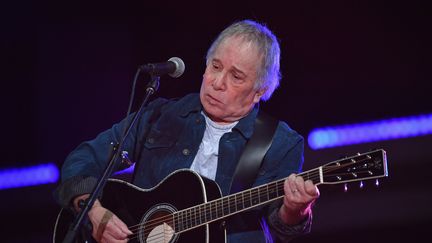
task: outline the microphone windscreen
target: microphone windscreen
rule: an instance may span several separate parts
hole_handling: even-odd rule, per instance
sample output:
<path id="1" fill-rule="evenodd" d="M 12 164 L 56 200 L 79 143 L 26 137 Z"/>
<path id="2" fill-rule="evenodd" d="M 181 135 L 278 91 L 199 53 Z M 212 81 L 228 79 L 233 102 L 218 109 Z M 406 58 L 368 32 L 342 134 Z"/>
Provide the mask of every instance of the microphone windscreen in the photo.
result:
<path id="1" fill-rule="evenodd" d="M 169 73 L 170 76 L 174 78 L 178 78 L 179 77 L 184 73 L 185 69 L 185 65 L 182 59 L 181 59 L 177 57 L 172 57 L 167 61 L 169 61 L 173 62 L 176 66 L 176 68 L 174 72 Z"/>

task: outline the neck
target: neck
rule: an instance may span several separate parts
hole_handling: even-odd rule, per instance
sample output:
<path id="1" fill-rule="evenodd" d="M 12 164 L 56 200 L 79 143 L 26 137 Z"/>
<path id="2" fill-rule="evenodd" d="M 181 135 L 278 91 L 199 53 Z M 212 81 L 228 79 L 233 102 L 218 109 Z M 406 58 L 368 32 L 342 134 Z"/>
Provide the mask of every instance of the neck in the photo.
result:
<path id="1" fill-rule="evenodd" d="M 247 116 L 248 116 L 253 109 L 254 106 L 252 106 L 250 110 L 243 115 L 235 118 L 230 119 L 230 118 L 223 119 L 221 118 L 215 117 L 205 111 L 205 109 L 203 109 L 204 114 L 214 122 L 220 125 L 228 125 L 238 121 Z"/>

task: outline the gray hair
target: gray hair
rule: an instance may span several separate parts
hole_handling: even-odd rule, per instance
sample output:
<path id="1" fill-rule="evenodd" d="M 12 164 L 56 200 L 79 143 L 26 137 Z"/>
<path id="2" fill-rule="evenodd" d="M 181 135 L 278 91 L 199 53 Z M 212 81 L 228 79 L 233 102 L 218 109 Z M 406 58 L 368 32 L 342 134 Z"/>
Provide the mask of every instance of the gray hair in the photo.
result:
<path id="1" fill-rule="evenodd" d="M 278 41 L 275 35 L 264 25 L 251 20 L 244 20 L 232 24 L 222 31 L 210 47 L 207 53 L 206 59 L 207 65 L 213 57 L 220 44 L 227 38 L 235 36 L 239 36 L 252 43 L 257 47 L 260 53 L 262 53 L 262 59 L 261 66 L 257 72 L 257 79 L 255 82 L 255 88 L 260 89 L 264 89 L 266 90 L 261 99 L 265 101 L 269 99 L 274 91 L 279 86 L 279 82 L 281 78 L 280 69 L 280 49 Z"/>

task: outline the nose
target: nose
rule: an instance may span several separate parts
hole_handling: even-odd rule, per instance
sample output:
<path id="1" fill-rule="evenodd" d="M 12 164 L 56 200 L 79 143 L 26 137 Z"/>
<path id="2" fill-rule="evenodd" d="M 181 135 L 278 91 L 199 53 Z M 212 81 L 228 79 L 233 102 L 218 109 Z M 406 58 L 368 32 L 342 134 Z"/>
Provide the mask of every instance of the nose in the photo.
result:
<path id="1" fill-rule="evenodd" d="M 226 88 L 227 74 L 223 72 L 221 73 L 218 74 L 220 75 L 216 75 L 213 81 L 212 86 L 215 90 L 225 90 Z"/>

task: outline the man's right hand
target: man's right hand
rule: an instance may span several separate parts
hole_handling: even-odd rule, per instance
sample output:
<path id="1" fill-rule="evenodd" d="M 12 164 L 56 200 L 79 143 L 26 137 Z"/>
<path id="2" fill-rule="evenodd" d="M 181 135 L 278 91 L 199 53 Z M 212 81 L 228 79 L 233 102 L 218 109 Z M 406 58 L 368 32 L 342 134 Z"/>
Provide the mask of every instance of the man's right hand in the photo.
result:
<path id="1" fill-rule="evenodd" d="M 100 202 L 96 200 L 92 208 L 89 212 L 88 215 L 93 227 L 92 235 L 94 239 L 98 242 L 105 243 L 113 243 L 128 242 L 128 235 L 131 235 L 132 233 L 128 228 L 126 224 L 110 211 L 102 206 Z M 74 205 L 75 209 L 80 210 L 77 203 L 81 200 L 85 200 L 90 195 L 86 194 L 87 195 L 82 195 L 74 199 Z"/>

